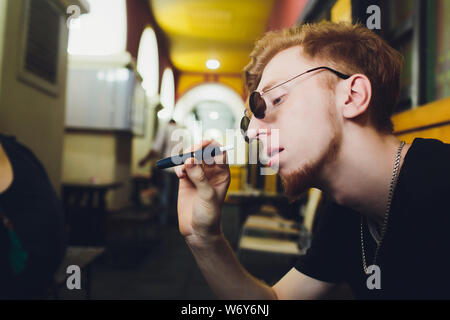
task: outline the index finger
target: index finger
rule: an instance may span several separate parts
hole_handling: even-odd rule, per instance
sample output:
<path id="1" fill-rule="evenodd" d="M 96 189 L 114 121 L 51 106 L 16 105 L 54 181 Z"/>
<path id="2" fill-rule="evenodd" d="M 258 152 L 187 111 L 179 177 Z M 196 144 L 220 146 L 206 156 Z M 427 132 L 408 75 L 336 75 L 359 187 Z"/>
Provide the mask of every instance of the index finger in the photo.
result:
<path id="1" fill-rule="evenodd" d="M 192 145 L 184 150 L 183 153 L 189 152 L 196 151 L 200 149 L 202 149 L 211 143 L 213 141 L 210 139 L 206 139 L 208 140 L 202 140 L 200 143 Z"/>
<path id="2" fill-rule="evenodd" d="M 210 139 L 205 139 L 207 140 L 202 140 L 200 143 L 192 145 L 189 147 L 183 150 L 183 153 L 186 153 L 196 151 L 202 149 L 211 143 L 213 141 Z M 185 163 L 174 168 L 175 173 L 176 173 L 179 178 L 183 178 L 186 176 L 186 172 Z M 194 161 L 198 161 L 195 157 L 194 160 Z"/>

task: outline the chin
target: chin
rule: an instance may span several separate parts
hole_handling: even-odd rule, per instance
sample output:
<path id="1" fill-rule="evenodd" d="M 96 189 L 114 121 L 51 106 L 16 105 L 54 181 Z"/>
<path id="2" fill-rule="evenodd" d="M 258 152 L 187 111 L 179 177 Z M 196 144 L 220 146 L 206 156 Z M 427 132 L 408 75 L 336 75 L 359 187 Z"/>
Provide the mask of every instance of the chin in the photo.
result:
<path id="1" fill-rule="evenodd" d="M 303 166 L 305 167 L 296 169 L 284 174 L 280 170 L 280 175 L 285 195 L 286 195 L 290 202 L 294 202 L 296 200 L 306 191 L 310 188 L 314 186 L 314 181 L 313 181 L 316 176 L 312 166 Z"/>
<path id="2" fill-rule="evenodd" d="M 323 168 L 328 163 L 332 162 L 336 157 L 338 153 L 341 139 L 339 135 L 336 135 L 331 138 L 328 144 L 321 151 L 316 158 L 296 168 L 289 169 L 287 168 L 280 168 L 280 175 L 282 182 L 285 195 L 287 196 L 290 202 L 297 200 L 300 196 L 310 188 L 320 186 L 320 179 Z"/>

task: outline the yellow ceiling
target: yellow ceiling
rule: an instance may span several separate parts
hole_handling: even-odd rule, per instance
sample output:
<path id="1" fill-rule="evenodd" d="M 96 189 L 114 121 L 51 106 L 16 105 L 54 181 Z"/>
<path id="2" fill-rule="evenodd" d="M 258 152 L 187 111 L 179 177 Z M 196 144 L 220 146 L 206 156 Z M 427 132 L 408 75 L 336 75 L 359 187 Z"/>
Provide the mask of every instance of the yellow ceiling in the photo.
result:
<path id="1" fill-rule="evenodd" d="M 149 0 L 155 17 L 158 24 L 170 39 L 170 58 L 175 67 L 185 72 L 241 73 L 242 69 L 249 61 L 249 55 L 255 42 L 264 32 L 275 0 Z M 206 68 L 205 62 L 209 59 L 218 59 L 222 65 L 218 69 L 213 71 Z"/>

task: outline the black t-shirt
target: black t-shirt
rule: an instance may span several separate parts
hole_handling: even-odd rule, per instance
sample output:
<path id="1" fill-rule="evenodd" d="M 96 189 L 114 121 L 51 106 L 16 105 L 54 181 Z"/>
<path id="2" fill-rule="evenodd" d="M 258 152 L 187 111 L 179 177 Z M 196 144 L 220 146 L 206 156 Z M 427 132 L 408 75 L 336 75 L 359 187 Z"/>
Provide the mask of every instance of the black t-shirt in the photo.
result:
<path id="1" fill-rule="evenodd" d="M 416 138 L 412 144 L 405 157 L 394 193 L 386 232 L 376 263 L 380 268 L 381 289 L 367 289 L 368 276 L 363 272 L 360 225 L 361 214 L 331 202 L 325 204 L 317 222 L 311 245 L 306 254 L 298 259 L 295 268 L 302 273 L 319 280 L 332 283 L 346 283 L 351 287 L 354 297 L 360 299 L 450 299 L 450 145 L 437 140 Z M 376 244 L 365 222 L 363 229 L 367 265 L 372 265 Z"/>
<path id="2" fill-rule="evenodd" d="M 33 298 L 43 294 L 51 283 L 53 274 L 57 269 L 63 258 L 66 246 L 62 206 L 51 184 L 44 168 L 40 162 L 29 149 L 17 142 L 14 138 L 0 135 L 0 141 L 11 163 L 13 170 L 13 181 L 9 188 L 0 194 L 0 210 L 11 222 L 22 247 L 26 252 L 28 257 L 25 262 L 25 268 L 17 276 L 13 271 L 10 261 L 11 239 L 7 227 L 0 221 L 0 298 Z"/>

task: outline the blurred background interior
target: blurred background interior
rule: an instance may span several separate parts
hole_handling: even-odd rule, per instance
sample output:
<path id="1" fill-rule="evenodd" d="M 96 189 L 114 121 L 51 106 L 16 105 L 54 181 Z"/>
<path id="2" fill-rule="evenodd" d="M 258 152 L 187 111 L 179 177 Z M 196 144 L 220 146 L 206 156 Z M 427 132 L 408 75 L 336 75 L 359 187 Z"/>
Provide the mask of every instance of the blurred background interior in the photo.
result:
<path id="1" fill-rule="evenodd" d="M 161 187 L 151 162 L 140 168 L 139 162 L 151 148 L 157 132 L 172 118 L 195 138 L 213 138 L 224 144 L 233 142 L 239 150 L 247 151 L 248 147 L 241 137 L 227 138 L 224 130 L 239 127 L 246 99 L 241 76 L 255 41 L 265 32 L 308 22 L 327 20 L 365 23 L 372 14 L 367 12 L 368 6 L 376 4 L 381 10 L 381 29 L 374 30 L 405 56 L 400 103 L 394 118 L 395 134 L 409 143 L 417 136 L 437 138 L 450 144 L 450 0 L 437 0 L 185 0 L 0 0 L 0 133 L 14 136 L 33 151 L 41 161 L 64 204 L 69 242 L 66 258 L 49 293 L 50 299 L 215 299 L 178 231 L 175 206 L 171 207 L 168 223 L 161 223 Z M 291 205 L 281 194 L 280 178 L 276 175 L 259 175 L 261 164 L 248 164 L 247 152 L 240 152 L 231 166 L 231 183 L 223 213 L 223 230 L 244 266 L 254 275 L 273 285 L 292 266 L 296 258 L 305 252 L 320 210 L 321 192 L 313 188 Z M 67 290 L 65 266 L 79 264 L 83 272 L 83 290 Z"/>

